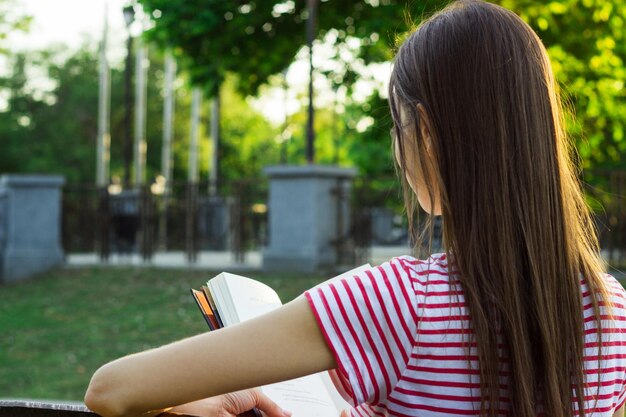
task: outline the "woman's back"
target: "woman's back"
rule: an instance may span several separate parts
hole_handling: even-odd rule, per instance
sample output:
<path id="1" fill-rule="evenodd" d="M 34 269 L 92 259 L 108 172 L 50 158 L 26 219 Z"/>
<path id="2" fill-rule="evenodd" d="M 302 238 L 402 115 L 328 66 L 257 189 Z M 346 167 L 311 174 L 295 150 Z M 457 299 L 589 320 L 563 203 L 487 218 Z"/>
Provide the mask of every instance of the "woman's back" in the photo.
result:
<path id="1" fill-rule="evenodd" d="M 307 295 L 339 365 L 339 375 L 343 375 L 344 387 L 356 404 L 365 403 L 355 410 L 355 415 L 434 416 L 479 415 L 481 407 L 480 379 L 476 346 L 469 313 L 459 281 L 449 271 L 446 256 L 438 253 L 424 262 L 408 257 L 397 258 L 371 271 L 345 280 L 335 285 L 311 291 Z M 613 308 L 613 321 L 607 318 L 605 304 L 601 301 L 603 319 L 602 362 L 598 364 L 598 343 L 592 305 L 586 284 L 581 280 L 581 292 L 583 296 L 585 331 L 584 340 L 585 382 L 588 386 L 585 398 L 585 415 L 610 417 L 626 400 L 626 292 L 612 276 L 605 274 L 604 279 L 611 292 Z M 501 370 L 501 415 L 511 415 L 508 381 L 508 369 L 505 352 Z M 576 398 L 572 397 L 572 410 L 577 410 Z"/>

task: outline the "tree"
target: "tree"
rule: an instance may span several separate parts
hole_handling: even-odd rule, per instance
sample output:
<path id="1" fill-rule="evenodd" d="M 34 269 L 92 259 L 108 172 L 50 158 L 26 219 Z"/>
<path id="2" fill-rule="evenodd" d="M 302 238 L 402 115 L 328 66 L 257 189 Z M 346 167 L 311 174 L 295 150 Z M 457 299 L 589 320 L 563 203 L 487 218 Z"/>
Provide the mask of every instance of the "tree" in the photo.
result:
<path id="1" fill-rule="evenodd" d="M 174 50 L 187 61 L 193 82 L 205 86 L 212 94 L 228 72 L 237 75 L 239 89 L 245 94 L 253 94 L 273 74 L 277 74 L 289 66 L 297 53 L 305 44 L 305 26 L 308 14 L 305 0 L 276 1 L 272 0 L 240 1 L 236 2 L 216 0 L 139 0 L 145 10 L 153 16 L 156 25 L 146 35 L 162 47 Z M 350 38 L 363 39 L 358 58 L 370 62 L 380 62 L 391 58 L 391 46 L 395 44 L 395 34 L 406 31 L 409 23 L 405 17 L 405 3 L 398 0 L 337 0 L 319 2 L 319 40 L 332 29 L 337 31 L 336 43 L 345 43 Z M 426 0 L 415 4 L 414 13 L 421 14 L 434 9 L 441 1 Z"/>
<path id="2" fill-rule="evenodd" d="M 12 73 L 5 77 L 0 77 L 0 93 L 7 97 L 6 109 L 0 111 L 0 133 L 3 149 L 0 153 L 0 172 L 50 172 L 62 174 L 69 183 L 93 184 L 95 177 L 98 87 L 98 68 L 97 53 L 85 46 L 64 60 L 59 59 L 60 50 L 14 54 L 11 58 Z M 266 161 L 271 161 L 273 156 L 278 160 L 278 146 L 274 140 L 276 134 L 267 121 L 257 113 L 234 90 L 232 81 L 224 85 L 224 99 L 228 109 L 224 112 L 223 133 L 229 144 L 224 150 L 224 156 L 229 161 L 223 169 L 224 180 L 256 176 Z M 146 176 L 148 182 L 160 173 L 161 168 L 163 59 L 157 54 L 152 54 L 148 76 L 147 153 Z M 175 180 L 186 180 L 187 173 L 190 111 L 190 89 L 183 87 L 177 89 L 173 151 Z M 121 177 L 123 170 L 123 144 L 124 88 L 123 71 L 114 67 L 111 76 L 112 91 L 111 136 L 111 175 Z M 210 145 L 205 129 L 201 131 L 199 167 L 203 176 L 208 173 Z M 53 83 L 54 87 L 49 91 L 33 90 L 26 75 L 33 72 L 44 73 Z M 200 124 L 208 126 L 210 113 L 209 106 L 205 103 Z M 251 132 L 261 135 L 257 140 Z"/>
<path id="3" fill-rule="evenodd" d="M 565 98 L 575 117 L 569 117 L 568 127 L 587 168 L 624 166 L 620 157 L 626 150 L 625 130 L 626 108 L 624 101 L 626 46 L 623 29 L 626 22 L 626 2 L 622 0 L 554 0 L 546 3 L 533 0 L 495 0 L 500 4 L 516 12 L 533 27 L 546 45 Z M 195 81 L 211 90 L 229 73 L 237 74 L 237 87 L 246 94 L 252 94 L 272 75 L 287 67 L 304 44 L 306 14 L 306 1 L 263 0 L 234 2 L 189 0 L 140 0 L 144 8 L 154 16 L 155 25 L 147 35 L 162 46 L 173 49 L 184 59 Z M 444 6 L 448 1 L 407 2 L 398 0 L 320 1 L 319 10 L 319 37 L 340 51 L 351 40 L 358 40 L 355 56 L 324 75 L 349 88 L 359 76 L 354 63 L 362 65 L 391 59 L 395 47 L 413 25 L 431 12 Z M 379 143 L 382 150 L 388 142 L 387 128 L 388 119 L 375 117 L 375 124 L 360 134 L 370 138 L 367 143 Z M 352 159 L 364 162 L 370 159 L 359 156 L 360 148 L 350 148 Z M 363 172 L 370 172 L 374 165 L 365 163 Z M 357 117 L 358 112 L 358 104 L 349 117 Z M 365 154 L 372 150 L 362 149 Z"/>
<path id="4" fill-rule="evenodd" d="M 6 111 L 0 112 L 0 126 L 6 158 L 0 160 L 0 171 L 17 172 L 46 172 L 63 174 L 68 182 L 94 182 L 98 80 L 97 59 L 92 52 L 86 49 L 81 49 L 62 62 L 58 62 L 59 51 L 53 49 L 41 52 L 19 53 L 12 56 L 12 74 L 0 80 L 0 89 L 4 90 L 8 98 Z M 55 84 L 50 91 L 34 90 L 28 83 L 27 74 L 33 72 L 44 74 Z"/>
<path id="5" fill-rule="evenodd" d="M 626 1 L 622 0 L 562 0 L 545 3 L 526 0 L 500 0 L 500 4 L 515 11 L 532 26 L 546 45 L 558 80 L 573 114 L 569 119 L 569 131 L 575 139 L 577 147 L 586 167 L 625 167 L 622 156 L 626 151 L 626 141 L 624 134 L 626 127 L 626 99 L 624 87 L 626 80 L 626 41 L 624 31 L 626 20 Z"/>
<path id="6" fill-rule="evenodd" d="M 26 73 L 26 59 L 24 55 L 18 55 L 14 58 L 12 67 L 13 71 L 12 77 L 4 78 L 0 78 L 0 91 L 4 91 L 7 98 L 8 96 L 6 105 L 7 111 L 0 112 L 0 137 L 2 141 L 3 150 L 0 154 L 0 172 L 4 171 L 13 172 L 20 172 L 22 167 L 19 149 L 20 145 L 24 147 L 23 132 L 29 132 L 31 120 L 30 115 L 39 109 L 43 104 L 29 95 L 26 89 L 27 78 Z"/>

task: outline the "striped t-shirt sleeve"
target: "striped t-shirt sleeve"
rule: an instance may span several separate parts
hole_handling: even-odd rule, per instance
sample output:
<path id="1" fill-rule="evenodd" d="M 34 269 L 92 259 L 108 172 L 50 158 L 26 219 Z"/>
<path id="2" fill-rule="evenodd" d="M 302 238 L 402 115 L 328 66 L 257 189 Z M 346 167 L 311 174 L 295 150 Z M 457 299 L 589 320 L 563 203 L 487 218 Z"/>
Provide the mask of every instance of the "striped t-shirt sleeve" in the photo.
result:
<path id="1" fill-rule="evenodd" d="M 305 293 L 328 345 L 335 356 L 338 367 L 337 371 L 346 383 L 344 387 L 351 397 L 354 406 L 364 403 L 375 405 L 383 401 L 393 389 L 406 369 L 415 341 L 417 321 L 416 295 L 410 277 L 399 260 L 395 260 L 345 279 L 313 289 Z"/>

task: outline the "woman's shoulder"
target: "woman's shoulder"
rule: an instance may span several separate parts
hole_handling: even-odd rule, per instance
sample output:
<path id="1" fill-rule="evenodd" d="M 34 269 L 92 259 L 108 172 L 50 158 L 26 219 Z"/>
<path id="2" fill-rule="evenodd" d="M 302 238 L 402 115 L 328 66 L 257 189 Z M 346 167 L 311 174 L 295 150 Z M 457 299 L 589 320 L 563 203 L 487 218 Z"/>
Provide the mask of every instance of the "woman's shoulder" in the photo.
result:
<path id="1" fill-rule="evenodd" d="M 625 291 L 623 286 L 617 278 L 613 275 L 609 273 L 603 273 L 602 277 L 604 281 L 607 285 L 609 289 L 613 290 L 623 297 L 626 297 L 626 291 Z"/>
<path id="2" fill-rule="evenodd" d="M 425 259 L 420 259 L 410 256 L 400 256 L 392 259 L 390 263 L 395 263 L 401 266 L 410 277 L 424 284 L 428 282 L 435 281 L 439 282 L 444 281 L 448 282 L 452 279 L 454 279 L 454 275 L 450 273 L 448 265 L 448 256 L 444 253 L 438 253 L 432 255 Z"/>
<path id="3" fill-rule="evenodd" d="M 621 311 L 622 312 L 626 313 L 626 291 L 623 286 L 620 282 L 615 276 L 605 272 L 602 276 L 604 282 L 606 286 L 607 291 L 611 298 L 612 307 Z"/>
<path id="4" fill-rule="evenodd" d="M 612 328 L 618 328 L 620 333 L 626 333 L 626 292 L 620 281 L 616 279 L 612 274 L 604 273 L 600 277 L 602 286 L 604 291 L 598 292 L 590 290 L 588 279 L 585 278 L 581 279 L 581 286 L 583 309 L 583 316 L 585 320 L 585 326 L 590 329 L 595 326 L 595 322 L 593 318 L 596 316 L 596 304 L 593 299 L 597 300 L 597 305 L 600 314 L 603 318 L 603 320 L 611 318 L 606 325 Z M 592 294 L 595 293 L 595 298 Z"/>
<path id="5" fill-rule="evenodd" d="M 361 268 L 353 273 L 348 273 L 329 281 L 331 286 L 356 289 L 361 292 L 371 289 L 377 298 L 384 299 L 391 294 L 380 297 L 382 291 L 390 291 L 395 295 L 400 294 L 416 306 L 423 301 L 422 298 L 435 294 L 443 295 L 458 291 L 458 278 L 448 271 L 448 256 L 444 253 L 436 253 L 425 259 L 420 259 L 407 255 L 394 257 L 388 261 L 369 268 Z"/>
<path id="6" fill-rule="evenodd" d="M 420 259 L 410 256 L 400 256 L 392 259 L 389 263 L 391 265 L 397 265 L 396 270 L 402 269 L 406 278 L 410 281 L 410 284 L 417 298 L 417 303 L 422 303 L 426 301 L 426 298 L 437 296 L 441 302 L 449 302 L 448 298 L 457 294 L 462 294 L 459 279 L 449 265 L 448 255 L 444 253 L 436 253 L 424 259 Z"/>

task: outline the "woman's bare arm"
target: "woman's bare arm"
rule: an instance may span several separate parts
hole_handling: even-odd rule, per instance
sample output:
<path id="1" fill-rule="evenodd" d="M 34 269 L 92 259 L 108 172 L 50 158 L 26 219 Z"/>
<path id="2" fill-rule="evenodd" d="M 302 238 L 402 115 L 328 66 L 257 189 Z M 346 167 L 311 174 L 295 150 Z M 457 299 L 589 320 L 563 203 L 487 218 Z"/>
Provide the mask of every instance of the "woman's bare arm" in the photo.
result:
<path id="1" fill-rule="evenodd" d="M 294 378 L 336 367 L 334 358 L 325 341 L 306 299 L 302 297 L 261 317 L 221 330 L 192 337 L 154 349 L 124 357 L 111 362 L 98 369 L 92 378 L 85 397 L 85 402 L 89 408 L 105 417 L 138 415 L 220 394 Z"/>

